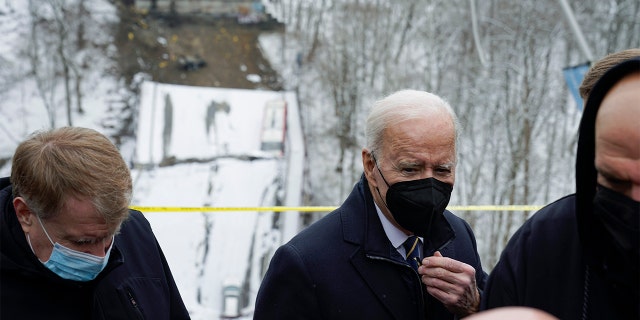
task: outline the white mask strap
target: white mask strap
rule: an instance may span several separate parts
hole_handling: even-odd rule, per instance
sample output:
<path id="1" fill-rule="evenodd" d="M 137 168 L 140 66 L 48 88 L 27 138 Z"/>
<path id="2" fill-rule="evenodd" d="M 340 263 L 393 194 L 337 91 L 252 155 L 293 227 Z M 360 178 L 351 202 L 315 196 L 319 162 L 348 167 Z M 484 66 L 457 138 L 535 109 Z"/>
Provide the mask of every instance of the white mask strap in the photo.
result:
<path id="1" fill-rule="evenodd" d="M 54 245 L 54 243 L 46 230 L 38 214 L 35 214 L 45 234 L 49 240 L 52 245 Z"/>

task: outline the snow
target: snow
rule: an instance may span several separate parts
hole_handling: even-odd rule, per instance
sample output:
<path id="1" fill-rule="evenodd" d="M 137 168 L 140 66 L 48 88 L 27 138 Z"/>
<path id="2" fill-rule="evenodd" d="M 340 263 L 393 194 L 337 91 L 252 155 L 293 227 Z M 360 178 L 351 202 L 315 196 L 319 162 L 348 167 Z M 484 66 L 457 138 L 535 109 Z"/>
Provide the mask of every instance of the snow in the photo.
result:
<path id="1" fill-rule="evenodd" d="M 251 81 L 253 83 L 260 83 L 261 81 L 261 76 L 260 76 L 256 74 L 249 74 L 246 76 L 247 80 Z"/>
<path id="2" fill-rule="evenodd" d="M 228 279 L 244 279 L 252 256 L 251 245 L 255 231 L 269 230 L 272 213 L 256 212 L 157 212 L 144 214 L 149 220 L 168 261 L 185 303 L 192 312 L 192 317 L 197 320 L 197 314 L 193 314 L 194 310 L 208 314 L 217 314 L 220 310 L 222 283 Z M 277 170 L 277 161 L 271 159 L 249 163 L 245 161 L 231 160 L 220 161 L 217 173 L 212 172 L 212 166 L 200 164 L 181 165 L 141 173 L 136 183 L 135 203 L 144 206 L 254 206 L 273 205 L 276 188 L 273 184 Z M 211 195 L 207 192 L 210 183 L 218 181 L 218 186 L 213 188 Z M 238 172 L 246 173 L 239 176 Z"/>
<path id="3" fill-rule="evenodd" d="M 37 130 L 46 129 L 50 126 L 45 105 L 39 93 L 33 76 L 28 74 L 30 67 L 25 56 L 29 41 L 25 41 L 28 36 L 27 31 L 30 27 L 29 1 L 7 0 L 0 3 L 0 32 L 4 37 L 0 47 L 0 133 L 0 158 L 10 157 L 17 146 L 27 135 Z M 84 74 L 82 85 L 84 93 L 83 99 L 85 115 L 74 115 L 74 125 L 93 128 L 108 134 L 100 123 L 108 112 L 109 99 L 114 98 L 114 93 L 120 85 L 117 80 L 98 67 L 94 70 L 88 71 Z M 100 0 L 86 0 L 85 4 L 93 14 L 91 15 L 94 20 L 92 26 L 98 28 L 104 23 L 117 21 L 116 8 L 108 2 Z M 50 91 L 45 93 L 49 95 L 51 101 L 60 106 L 56 113 L 56 126 L 62 126 L 66 117 L 64 106 L 64 93 L 62 83 L 51 83 Z M 106 66 L 108 58 L 103 56 L 90 54 L 90 58 L 81 54 L 79 58 L 93 66 Z M 111 44 L 110 32 L 92 32 L 92 42 L 99 44 Z M 0 176 L 9 176 L 9 166 L 0 167 Z M 40 63 L 56 63 L 50 56 L 49 51 L 42 54 L 48 57 Z M 48 11 L 48 5 L 36 6 L 37 10 Z M 40 68 L 46 73 L 49 66 Z"/>
<path id="4" fill-rule="evenodd" d="M 292 92 L 280 92 L 183 86 L 146 82 L 142 85 L 136 145 L 131 171 L 134 182 L 133 206 L 145 207 L 269 207 L 281 204 L 292 206 L 300 206 L 303 149 L 295 96 Z M 294 235 L 298 226 L 295 212 L 285 212 L 277 229 L 273 229 L 274 213 L 253 211 L 179 212 L 145 212 L 165 254 L 185 303 L 193 319 L 211 319 L 219 316 L 222 306 L 222 287 L 224 282 L 235 279 L 241 283 L 246 282 L 249 317 L 265 267 L 263 257 L 270 255 L 277 246 Z M 263 111 L 266 102 L 283 99 L 287 102 L 289 127 L 285 157 L 278 157 L 260 150 L 260 134 Z M 15 125 L 14 133 L 24 139 L 29 130 L 46 127 L 46 123 L 38 123 L 38 112 L 24 121 L 2 122 L 3 126 Z M 173 127 L 167 145 L 163 144 L 165 97 L 172 101 Z M 212 101 L 229 104 L 228 113 L 223 110 L 217 111 L 208 133 L 206 123 L 207 108 Z M 104 115 L 97 112 L 85 115 L 77 123 L 103 131 L 97 124 Z M 176 159 L 177 163 L 171 166 L 159 166 L 165 155 Z M 9 165 L 1 169 L 4 176 L 9 174 Z M 16 130 L 25 124 L 29 124 L 28 129 Z M 10 147 L 17 146 L 17 140 Z"/>
<path id="5" fill-rule="evenodd" d="M 143 81 L 148 75 L 140 74 L 133 81 L 134 85 L 142 82 L 138 105 L 136 141 L 124 141 L 120 147 L 124 157 L 131 166 L 134 183 L 134 197 L 132 205 L 150 207 L 246 207 L 279 205 L 300 206 L 305 153 L 299 120 L 298 99 L 293 92 L 283 92 L 178 86 Z M 298 231 L 297 212 L 218 211 L 208 212 L 186 211 L 145 212 L 164 251 L 184 300 L 194 320 L 217 318 L 221 312 L 223 283 L 246 283 L 246 317 L 250 318 L 256 293 L 269 256 L 278 245 L 288 240 Z M 306 39 L 265 32 L 260 37 L 260 47 L 273 68 L 277 70 L 286 88 L 299 88 L 307 130 L 313 127 L 314 134 L 307 135 L 308 144 L 314 149 L 306 165 L 310 167 L 308 183 L 321 183 L 331 187 L 314 190 L 313 201 L 335 206 L 348 190 L 343 186 L 353 179 L 338 176 L 334 168 L 336 138 L 322 133 L 332 131 L 336 122 L 328 108 L 333 105 L 331 95 L 321 90 L 322 74 L 302 63 Z M 46 109 L 30 70 L 25 52 L 29 39 L 29 0 L 0 0 L 0 31 L 5 37 L 0 47 L 0 159 L 10 158 L 18 144 L 30 133 L 50 126 Z M 122 83 L 109 75 L 111 61 L 92 53 L 84 53 L 79 60 L 90 59 L 92 69 L 83 74 L 85 115 L 73 114 L 74 125 L 93 128 L 108 135 L 114 134 L 104 124 L 112 102 L 127 97 Z M 280 157 L 260 151 L 262 106 L 273 99 L 285 99 L 289 106 L 285 154 Z M 458 168 L 458 180 L 451 204 L 464 204 L 466 193 L 472 199 L 486 200 L 489 193 L 484 190 L 474 191 L 467 181 L 475 170 L 470 158 L 485 158 L 473 152 L 484 150 L 476 145 L 477 141 L 498 143 L 480 129 L 469 129 L 466 135 L 479 134 L 478 138 L 460 146 L 466 150 Z M 483 264 L 499 252 L 494 239 L 514 230 L 503 230 L 502 218 L 495 221 L 491 213 L 474 213 L 476 235 Z M 94 22 L 86 25 L 95 42 L 106 45 L 114 52 L 110 32 L 96 32 L 105 22 L 117 19 L 112 2 L 102 0 L 85 0 Z M 425 78 L 439 79 L 435 70 L 447 65 L 435 63 L 440 55 L 417 52 L 428 67 L 417 66 L 409 58 L 405 64 L 414 70 L 404 70 L 400 63 L 397 72 L 407 78 L 427 71 Z M 65 125 L 64 94 L 61 82 L 52 86 L 50 102 L 58 105 L 56 126 Z M 467 83 L 442 86 L 442 92 L 469 93 L 492 97 L 492 90 L 466 89 Z M 564 175 L 550 173 L 554 183 L 548 185 L 547 195 L 573 188 Z M 279 18 L 290 6 L 278 1 L 265 1 L 266 10 Z M 577 125 L 578 114 L 563 112 L 565 116 L 550 121 L 566 122 L 563 127 Z M 554 162 L 570 159 L 571 152 L 557 151 Z M 371 87 L 370 94 L 361 94 L 365 100 L 379 95 L 383 91 Z M 0 176 L 9 176 L 10 166 L 0 163 Z M 40 70 L 47 70 L 54 59 L 43 59 Z M 330 29 L 336 18 L 329 15 L 323 18 Z M 247 74 L 248 81 L 261 82 L 257 74 Z M 479 186 L 492 186 L 503 182 L 490 180 Z M 456 52 L 450 47 L 439 47 L 438 52 Z M 494 99 L 484 97 L 478 100 L 479 106 Z M 498 59 L 503 56 L 498 45 L 494 54 Z M 501 122 L 479 122 L 480 127 Z M 426 8 L 429 14 L 435 12 L 435 5 Z M 547 95 L 551 97 L 561 90 L 550 90 Z M 392 84 L 397 80 L 378 77 Z M 423 87 L 438 88 L 436 82 Z M 158 43 L 166 43 L 167 39 L 157 38 Z M 446 29 L 452 34 L 462 29 Z M 38 7 L 41 11 L 53 1 Z M 505 65 L 511 65 L 514 61 L 505 59 Z M 247 67 L 241 64 L 240 71 L 247 71 Z M 290 15 L 304 20 L 304 15 Z M 362 101 L 361 105 L 369 105 L 371 101 Z M 565 144 L 555 142 L 557 149 Z M 171 117 L 164 116 L 171 108 Z M 109 123 L 121 120 L 116 116 Z M 356 158 L 356 173 L 360 165 Z M 564 48 L 563 43 L 552 47 Z M 211 104 L 216 112 L 208 111 Z M 418 39 L 417 46 L 425 39 Z"/>
<path id="6" fill-rule="evenodd" d="M 204 158 L 225 155 L 239 155 L 259 151 L 260 145 L 261 124 L 264 106 L 268 101 L 286 98 L 289 105 L 295 104 L 294 96 L 268 91 L 208 88 L 174 85 L 165 85 L 146 82 L 142 85 L 136 158 L 138 163 L 159 163 L 163 156 L 163 134 L 165 119 L 165 100 L 168 96 L 173 106 L 172 134 L 167 153 L 180 159 L 191 158 Z M 228 112 L 219 110 L 210 116 L 212 123 L 207 124 L 207 111 L 213 103 L 218 108 L 229 108 Z"/>
<path id="7" fill-rule="evenodd" d="M 137 140 L 120 146 L 123 156 L 130 164 L 134 184 L 133 207 L 241 207 L 300 206 L 304 149 L 296 95 L 292 92 L 194 87 L 145 82 L 146 76 L 141 74 L 133 82 L 142 81 L 137 119 Z M 258 288 L 270 256 L 277 247 L 296 233 L 299 225 L 296 212 L 244 211 L 203 211 L 178 211 L 143 212 L 149 221 L 169 263 L 174 278 L 193 320 L 218 319 L 222 310 L 222 288 L 224 284 L 239 283 L 244 291 L 242 305 L 245 318 L 250 318 Z M 22 54 L 18 45 L 28 26 L 28 1 L 8 1 L 0 4 L 0 29 L 7 37 L 0 47 L 0 73 L 3 83 L 17 79 L 0 90 L 0 158 L 10 158 L 18 144 L 32 132 L 50 128 L 47 111 L 33 77 L 25 77 L 28 67 L 20 64 Z M 93 128 L 109 136 L 112 132 L 103 125 L 110 110 L 110 103 L 123 97 L 122 84 L 97 67 L 93 72 L 87 72 L 83 82 L 85 114 L 73 114 L 74 125 Z M 277 156 L 260 150 L 260 144 L 263 109 L 266 103 L 275 100 L 285 100 L 288 108 L 284 156 Z M 101 13 L 95 16 L 108 22 L 114 18 L 113 6 L 97 7 L 102 1 L 91 1 L 93 8 Z M 52 101 L 63 106 L 64 91 L 59 83 L 51 89 Z M 66 125 L 66 111 L 61 107 L 56 111 L 56 126 Z M 168 99 L 171 105 L 171 130 L 165 129 L 165 111 Z M 0 165 L 0 176 L 9 176 L 10 164 Z M 258 75 L 248 75 L 252 79 L 259 82 Z M 104 62 L 94 61 L 98 67 Z"/>
<path id="8" fill-rule="evenodd" d="M 145 207 L 265 207 L 276 206 L 279 193 L 286 196 L 280 201 L 299 206 L 299 188 L 286 192 L 286 184 L 300 185 L 301 171 L 291 172 L 285 168 L 301 168 L 301 164 L 288 166 L 285 160 L 290 158 L 282 158 L 260 151 L 260 133 L 264 106 L 270 101 L 284 99 L 289 109 L 290 127 L 295 127 L 296 102 L 294 93 L 250 90 L 195 87 L 146 82 L 142 85 L 136 156 L 134 160 L 134 205 Z M 221 314 L 223 284 L 231 279 L 248 284 L 248 304 L 251 311 L 263 273 L 262 257 L 273 251 L 281 242 L 283 235 L 272 228 L 274 212 L 238 211 L 194 212 L 145 212 L 164 251 L 184 300 L 194 319 L 202 319 Z M 171 137 L 163 143 L 166 104 L 170 99 L 172 122 Z M 165 167 L 158 164 L 168 156 L 179 160 L 196 159 L 204 162 L 187 162 Z M 207 131 L 207 110 L 213 103 L 229 106 L 216 111 Z M 287 174 L 292 174 L 293 180 L 287 180 Z M 296 146 L 287 150 L 299 150 Z M 287 199 L 289 192 L 294 194 Z"/>

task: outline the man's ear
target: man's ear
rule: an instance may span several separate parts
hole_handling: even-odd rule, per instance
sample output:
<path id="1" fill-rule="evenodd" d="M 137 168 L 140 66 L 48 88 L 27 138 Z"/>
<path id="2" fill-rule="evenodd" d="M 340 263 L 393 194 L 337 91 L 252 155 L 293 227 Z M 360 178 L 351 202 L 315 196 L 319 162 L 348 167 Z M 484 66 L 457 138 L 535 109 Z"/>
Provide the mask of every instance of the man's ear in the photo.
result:
<path id="1" fill-rule="evenodd" d="M 13 199 L 13 204 L 16 214 L 17 218 L 22 228 L 25 233 L 29 233 L 29 232 L 32 227 L 34 218 L 31 211 L 22 197 L 17 197 Z"/>
<path id="2" fill-rule="evenodd" d="M 362 157 L 364 173 L 370 185 L 376 186 L 376 182 L 373 176 L 374 170 L 376 165 L 374 159 L 373 159 L 371 151 L 366 148 L 362 148 Z"/>

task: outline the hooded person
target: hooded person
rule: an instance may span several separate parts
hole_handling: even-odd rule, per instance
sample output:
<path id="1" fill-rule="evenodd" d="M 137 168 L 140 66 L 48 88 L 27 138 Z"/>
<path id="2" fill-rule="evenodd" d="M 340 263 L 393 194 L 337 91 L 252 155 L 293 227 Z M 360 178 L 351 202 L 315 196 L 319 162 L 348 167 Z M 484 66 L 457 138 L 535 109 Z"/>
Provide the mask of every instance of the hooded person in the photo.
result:
<path id="1" fill-rule="evenodd" d="M 505 306 L 526 306 L 540 309 L 562 319 L 640 319 L 640 237 L 640 56 L 618 64 L 609 69 L 594 86 L 586 103 L 579 129 L 576 166 L 576 193 L 562 198 L 550 204 L 531 217 L 511 238 L 488 280 L 483 297 L 482 308 L 487 309 Z"/>

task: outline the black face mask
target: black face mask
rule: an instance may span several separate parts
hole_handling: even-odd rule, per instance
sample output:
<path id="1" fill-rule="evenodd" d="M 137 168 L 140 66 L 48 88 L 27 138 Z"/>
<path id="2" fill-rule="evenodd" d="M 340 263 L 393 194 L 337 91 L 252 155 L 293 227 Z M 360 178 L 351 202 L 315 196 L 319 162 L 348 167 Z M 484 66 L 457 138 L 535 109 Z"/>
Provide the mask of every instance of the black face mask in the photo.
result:
<path id="1" fill-rule="evenodd" d="M 624 195 L 603 186 L 599 185 L 593 201 L 594 207 L 594 214 L 603 224 L 607 232 L 612 238 L 619 252 L 626 256 L 630 256 L 636 259 L 640 256 L 640 202 L 634 200 Z"/>
<path id="2" fill-rule="evenodd" d="M 385 204 L 398 224 L 405 229 L 410 231 L 419 236 L 426 237 L 430 230 L 432 223 L 436 217 L 442 215 L 449 202 L 452 189 L 451 185 L 440 181 L 434 178 L 430 178 L 399 182 L 389 185 L 383 175 L 376 163 L 376 166 L 388 188 Z M 382 197 L 378 188 L 376 188 L 379 195 L 382 199 Z"/>

